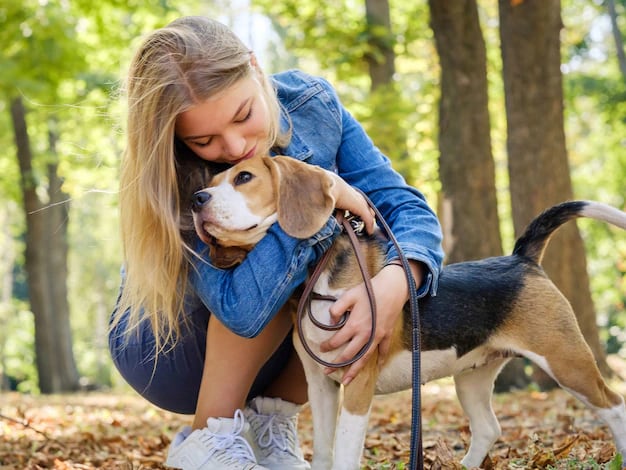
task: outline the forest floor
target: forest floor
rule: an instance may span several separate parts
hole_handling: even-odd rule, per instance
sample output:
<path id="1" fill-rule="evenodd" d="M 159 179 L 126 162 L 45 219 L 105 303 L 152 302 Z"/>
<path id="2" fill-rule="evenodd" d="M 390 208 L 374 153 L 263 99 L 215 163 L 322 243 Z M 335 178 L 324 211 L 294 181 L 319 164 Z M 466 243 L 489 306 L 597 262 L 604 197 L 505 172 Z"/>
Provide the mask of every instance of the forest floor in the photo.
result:
<path id="1" fill-rule="evenodd" d="M 0 470 L 25 469 L 162 469 L 170 439 L 180 427 L 188 423 L 189 418 L 157 409 L 132 393 L 98 393 L 46 396 L 30 396 L 13 393 L 0 393 Z M 535 468 L 576 469 L 620 468 L 610 464 L 614 457 L 615 449 L 608 429 L 579 402 L 560 389 L 548 392 L 523 391 L 494 395 L 494 409 L 502 425 L 503 435 L 495 444 L 482 467 L 488 469 L 531 469 Z M 459 462 L 468 444 L 469 429 L 454 392 L 454 387 L 450 379 L 428 384 L 422 388 L 423 443 L 426 469 L 461 469 Z M 408 468 L 410 447 L 411 391 L 376 398 L 370 420 L 363 461 L 365 469 L 402 470 Z M 305 407 L 300 416 L 299 431 L 305 458 L 310 459 L 312 452 L 312 431 L 309 407 Z M 626 396 L 626 367 L 623 361 L 611 363 L 622 377 L 611 385 Z"/>

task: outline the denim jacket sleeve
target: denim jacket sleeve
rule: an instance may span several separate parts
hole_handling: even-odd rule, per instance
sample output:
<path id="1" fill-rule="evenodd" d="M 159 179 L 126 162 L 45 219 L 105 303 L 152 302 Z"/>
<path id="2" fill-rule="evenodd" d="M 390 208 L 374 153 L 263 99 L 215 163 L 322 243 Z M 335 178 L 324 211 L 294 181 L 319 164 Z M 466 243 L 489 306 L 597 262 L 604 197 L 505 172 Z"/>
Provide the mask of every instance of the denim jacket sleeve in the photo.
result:
<path id="1" fill-rule="evenodd" d="M 286 107 L 293 125 L 293 138 L 286 154 L 336 172 L 347 182 L 363 191 L 378 209 L 391 229 L 406 257 L 424 263 L 428 269 L 428 275 L 420 289 L 420 294 L 436 294 L 438 278 L 444 255 L 441 245 L 442 237 L 439 221 L 421 192 L 407 184 L 402 176 L 392 168 L 390 160 L 375 146 L 360 124 L 342 105 L 333 87 L 324 79 L 310 76 L 298 71 L 288 71 L 279 77 L 283 86 L 278 90 L 288 97 Z M 293 83 L 306 83 L 306 92 L 299 93 L 310 95 L 308 100 L 288 99 L 292 89 L 298 89 Z M 388 260 L 397 257 L 396 249 L 389 243 Z"/>
<path id="2" fill-rule="evenodd" d="M 193 261 L 190 276 L 190 283 L 199 300 L 225 325 L 232 331 L 240 336 L 251 337 L 258 335 L 293 292 L 306 278 L 308 266 L 316 261 L 330 246 L 340 229 L 335 219 L 331 218 L 319 232 L 309 239 L 296 239 L 286 234 L 277 223 L 273 224 L 266 235 L 248 254 L 242 263 L 233 269 L 220 269 L 213 266 L 208 260 L 205 245 L 198 239 L 195 251 L 202 257 Z"/>
<path id="3" fill-rule="evenodd" d="M 429 274 L 419 293 L 435 293 L 443 255 L 441 248 L 441 231 L 436 217 L 420 192 L 406 184 L 401 176 L 392 169 L 389 159 L 375 147 L 360 125 L 343 107 L 332 87 L 325 81 L 297 71 L 288 71 L 273 77 L 284 113 L 283 123 L 291 122 L 292 139 L 284 154 L 336 172 L 350 184 L 362 190 L 379 209 L 392 230 L 407 258 L 422 261 L 428 268 Z M 200 301 L 230 329 L 237 334 L 248 337 L 256 336 L 273 317 L 299 284 L 305 280 L 308 268 L 330 245 L 340 230 L 332 216 L 325 227 L 311 239 L 299 240 L 286 235 L 276 223 L 239 266 L 230 270 L 219 270 L 205 260 L 194 260 L 190 277 L 191 286 Z M 392 246 L 388 254 L 389 259 L 396 257 L 395 250 Z M 203 245 L 197 242 L 201 254 Z"/>
<path id="4" fill-rule="evenodd" d="M 428 276 L 423 282 L 420 294 L 430 293 L 436 294 L 438 278 L 443 258 L 441 229 L 438 219 L 427 203 L 422 193 L 407 184 L 401 175 L 392 168 L 389 160 L 371 141 L 360 125 L 348 112 L 345 108 L 341 108 L 342 125 L 344 138 L 338 152 L 337 162 L 339 175 L 348 183 L 362 190 L 379 210 L 392 231 L 406 257 L 424 263 L 428 269 Z M 398 254 L 394 245 L 389 241 L 387 260 L 397 258 Z"/>

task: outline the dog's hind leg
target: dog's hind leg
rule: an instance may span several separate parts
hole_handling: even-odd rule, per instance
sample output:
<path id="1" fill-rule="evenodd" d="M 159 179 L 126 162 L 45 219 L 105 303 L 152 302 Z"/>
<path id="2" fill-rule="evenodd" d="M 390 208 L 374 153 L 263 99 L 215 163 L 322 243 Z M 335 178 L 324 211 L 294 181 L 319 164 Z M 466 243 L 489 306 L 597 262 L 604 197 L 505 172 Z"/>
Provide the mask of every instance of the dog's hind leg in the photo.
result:
<path id="1" fill-rule="evenodd" d="M 495 442 L 501 436 L 501 428 L 493 410 L 491 400 L 495 378 L 509 359 L 497 359 L 480 367 L 462 372 L 454 377 L 457 396 L 464 411 L 470 422 L 471 442 L 468 450 L 461 463 L 468 468 L 479 467 Z"/>
<path id="2" fill-rule="evenodd" d="M 510 320 L 507 333 L 509 347 L 515 345 L 516 352 L 525 356 L 539 366 L 548 374 L 564 389 L 580 400 L 597 414 L 608 426 L 612 432 L 618 452 L 626 457 L 626 410 L 623 397 L 611 390 L 607 385 L 600 373 L 591 350 L 585 341 L 579 328 L 573 311 L 569 303 L 553 285 L 540 280 L 534 283 L 530 280 L 526 286 L 533 289 L 533 295 L 525 295 L 526 302 Z"/>
<path id="3" fill-rule="evenodd" d="M 541 355 L 534 351 L 519 351 L 524 355 L 538 365 L 557 382 L 560 386 L 593 410 L 605 423 L 610 429 L 614 437 L 616 448 L 622 455 L 626 457 L 626 409 L 623 398 L 608 387 L 598 369 L 591 350 L 583 340 L 580 332 L 576 330 L 577 334 L 563 342 L 558 343 L 550 350 L 544 350 Z"/>
<path id="4" fill-rule="evenodd" d="M 360 462 L 363 451 L 372 401 L 374 395 L 378 371 L 376 364 L 377 356 L 373 355 L 366 366 L 359 373 L 350 384 L 344 387 L 344 396 L 336 434 L 335 449 L 335 458 L 333 470 L 360 470 Z"/>

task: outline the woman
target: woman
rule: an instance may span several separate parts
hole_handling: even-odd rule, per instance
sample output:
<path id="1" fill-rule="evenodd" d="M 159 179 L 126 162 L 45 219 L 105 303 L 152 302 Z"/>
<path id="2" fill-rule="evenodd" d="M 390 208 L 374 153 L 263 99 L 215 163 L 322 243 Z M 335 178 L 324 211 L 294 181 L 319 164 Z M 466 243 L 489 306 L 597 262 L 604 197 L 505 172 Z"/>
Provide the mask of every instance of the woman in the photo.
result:
<path id="1" fill-rule="evenodd" d="M 309 469 L 298 444 L 296 416 L 307 395 L 304 373 L 290 341 L 291 319 L 279 310 L 340 230 L 332 216 L 322 230 L 306 241 L 288 237 L 276 223 L 236 269 L 220 270 L 202 257 L 202 243 L 196 237 L 189 243 L 181 234 L 181 213 L 187 210 L 177 184 L 189 161 L 208 162 L 216 170 L 261 153 L 285 154 L 338 173 L 349 184 L 336 186 L 337 207 L 352 210 L 373 227 L 371 212 L 351 186 L 358 187 L 368 195 L 386 219 L 410 262 L 421 295 L 434 293 L 442 259 L 440 224 L 420 193 L 407 185 L 340 103 L 328 82 L 293 70 L 267 78 L 246 46 L 226 26 L 204 17 L 183 17 L 146 37 L 131 63 L 127 84 L 128 110 L 127 146 L 121 167 L 120 200 L 122 238 L 125 258 L 122 291 L 112 318 L 109 340 L 112 357 L 121 374 L 141 395 L 156 405 L 175 412 L 194 414 L 193 424 L 176 435 L 170 447 L 167 464 L 182 469 Z M 379 309 L 375 344 L 384 358 L 392 325 L 409 295 L 405 274 L 397 264 L 391 263 L 371 280 Z M 345 293 L 329 310 L 336 319 L 350 309 L 350 321 L 325 345 L 329 351 L 347 344 L 338 361 L 353 357 L 367 341 L 370 329 L 369 304 L 362 285 Z M 347 369 L 343 381 L 347 384 L 362 367 L 367 355 Z M 392 246 L 387 257 L 391 262 L 398 256 Z"/>

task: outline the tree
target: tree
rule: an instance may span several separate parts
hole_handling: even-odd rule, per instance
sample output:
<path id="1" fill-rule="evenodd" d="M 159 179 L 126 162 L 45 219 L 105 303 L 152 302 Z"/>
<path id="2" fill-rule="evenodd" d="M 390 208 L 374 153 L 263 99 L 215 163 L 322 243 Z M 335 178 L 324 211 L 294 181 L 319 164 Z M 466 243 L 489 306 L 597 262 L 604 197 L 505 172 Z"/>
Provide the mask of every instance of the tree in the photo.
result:
<path id="1" fill-rule="evenodd" d="M 322 75 L 332 81 L 346 106 L 362 124 L 374 142 L 394 163 L 395 168 L 402 173 L 410 184 L 415 184 L 423 190 L 428 185 L 435 186 L 435 169 L 430 161 L 425 162 L 435 151 L 430 147 L 431 113 L 431 65 L 423 65 L 433 57 L 428 31 L 423 26 L 426 12 L 421 3 L 401 2 L 389 4 L 385 1 L 339 2 L 315 2 L 311 0 L 254 0 L 253 5 L 259 6 L 283 35 L 286 49 L 299 60 L 297 65 L 311 73 Z M 415 58 L 415 51 L 424 57 Z"/>
<path id="2" fill-rule="evenodd" d="M 366 37 L 368 46 L 363 57 L 368 66 L 370 85 L 370 100 L 377 111 L 375 117 L 369 125 L 369 132 L 374 141 L 378 143 L 384 153 L 388 155 L 394 155 L 400 166 L 404 166 L 401 162 L 406 162 L 408 154 L 405 129 L 387 117 L 397 112 L 395 108 L 401 107 L 403 98 L 398 89 L 398 84 L 394 76 L 396 71 L 394 46 L 396 42 L 392 29 L 388 0 L 365 0 Z"/>
<path id="3" fill-rule="evenodd" d="M 619 28 L 618 17 L 615 0 L 607 0 L 607 5 L 611 22 L 612 30 L 616 51 L 619 66 L 623 79 L 626 80 L 626 54 L 624 50 L 624 46 L 621 31 Z"/>
<path id="4" fill-rule="evenodd" d="M 58 165 L 56 161 L 49 161 L 48 168 L 49 189 L 48 194 L 50 203 L 46 208 L 37 193 L 38 186 L 32 162 L 33 158 L 26 122 L 26 113 L 21 96 L 12 99 L 10 108 L 21 175 L 20 184 L 22 190 L 24 210 L 26 215 L 26 269 L 28 277 L 29 297 L 32 311 L 35 316 L 36 356 L 40 390 L 44 393 L 50 393 L 77 390 L 79 385 L 79 378 L 72 348 L 72 338 L 69 320 L 69 307 L 67 301 L 67 220 L 68 212 L 57 171 Z M 54 146 L 56 137 L 50 129 L 50 155 L 55 156 Z"/>
<path id="5" fill-rule="evenodd" d="M 500 31 L 507 124 L 507 145 L 512 213 L 515 231 L 518 236 L 533 217 L 549 206 L 573 197 L 564 130 L 563 99 L 559 33 L 562 27 L 559 0 L 499 0 Z M 576 225 L 572 222 L 562 228 L 555 236 L 547 250 L 544 262 L 546 272 L 569 300 L 575 311 L 582 331 L 603 371 L 608 372 L 604 351 L 600 343 L 594 308 L 590 293 L 584 246 Z"/>
<path id="6" fill-rule="evenodd" d="M 25 263 L 28 285 L 28 295 L 35 322 L 36 358 L 40 391 L 50 393 L 76 390 L 79 386 L 79 377 L 73 353 L 67 294 L 67 229 L 68 215 L 67 198 L 61 188 L 62 182 L 58 173 L 59 164 L 56 143 L 58 139 L 54 118 L 50 116 L 43 122 L 39 136 L 47 136 L 48 148 L 39 146 L 37 163 L 29 136 L 35 133 L 29 129 L 23 95 L 55 98 L 57 87 L 67 72 L 80 62 L 67 52 L 76 49 L 71 42 L 72 22 L 62 7 L 23 5 L 24 8 L 15 8 L 6 10 L 7 20 L 3 33 L 12 39 L 1 59 L 6 72 L 3 95 L 9 105 L 17 158 L 20 170 L 20 188 L 26 223 L 26 242 Z M 63 31 L 70 36 L 66 41 L 57 41 L 58 31 Z M 44 24 L 35 25 L 36 18 L 47 18 Z M 64 63 L 65 69 L 57 66 L 57 61 Z"/>
<path id="7" fill-rule="evenodd" d="M 367 29 L 369 31 L 368 40 L 370 47 L 369 52 L 365 54 L 365 59 L 368 65 L 371 84 L 371 91 L 374 91 L 380 87 L 387 85 L 393 82 L 395 70 L 395 54 L 393 48 L 395 41 L 391 31 L 391 22 L 390 17 L 389 4 L 387 0 L 365 0 Z"/>
<path id="8" fill-rule="evenodd" d="M 431 22 L 441 66 L 441 96 L 439 106 L 439 171 L 442 187 L 442 193 L 439 212 L 445 235 L 444 240 L 448 262 L 456 262 L 503 254 L 497 209 L 494 162 L 492 158 L 488 104 L 486 59 L 485 43 L 482 34 L 475 0 L 467 0 L 451 2 L 444 0 L 429 0 Z"/>
<path id="9" fill-rule="evenodd" d="M 449 263 L 500 255 L 503 251 L 498 218 L 494 163 L 491 147 L 487 76 L 486 51 L 475 0 L 452 2 L 444 0 L 429 0 L 431 20 L 441 68 L 441 95 L 439 107 L 439 173 L 443 189 L 438 210 L 444 233 L 444 245 Z M 510 362 L 500 375 L 497 382 L 498 391 L 527 385 L 528 381 L 524 373 L 522 360 Z"/>

